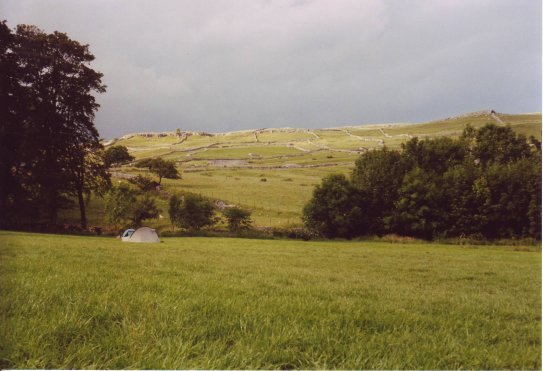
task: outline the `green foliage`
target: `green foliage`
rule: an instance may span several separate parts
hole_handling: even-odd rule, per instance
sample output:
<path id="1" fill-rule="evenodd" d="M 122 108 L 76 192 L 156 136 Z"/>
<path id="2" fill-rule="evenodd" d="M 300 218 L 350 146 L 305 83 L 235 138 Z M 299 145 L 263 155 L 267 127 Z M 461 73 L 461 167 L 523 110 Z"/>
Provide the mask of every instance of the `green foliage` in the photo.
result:
<path id="1" fill-rule="evenodd" d="M 531 152 L 530 147 L 524 135 L 516 134 L 509 126 L 501 127 L 489 124 L 483 127 L 477 131 L 475 136 L 476 144 L 473 154 L 475 158 L 479 160 L 483 166 L 488 166 L 494 163 L 504 164 L 517 161 L 524 158 L 529 157 Z"/>
<path id="2" fill-rule="evenodd" d="M 226 219 L 228 223 L 228 227 L 231 232 L 237 232 L 245 229 L 249 229 L 252 223 L 251 216 L 251 211 L 235 206 L 237 207 L 233 207 L 225 208 L 222 212 Z"/>
<path id="3" fill-rule="evenodd" d="M 180 217 L 181 213 L 181 209 L 182 199 L 180 199 L 177 195 L 173 194 L 170 198 L 169 200 L 169 204 L 168 211 L 170 219 L 172 225 L 177 226 L 179 226 L 181 222 Z"/>
<path id="4" fill-rule="evenodd" d="M 447 214 L 445 209 L 447 204 L 447 195 L 443 192 L 442 179 L 434 174 L 417 167 L 416 167 L 408 173 L 407 173 L 403 180 L 394 209 L 390 218 L 390 227 L 388 228 L 398 234 L 429 239 L 434 236 L 435 231 L 442 230 L 447 224 Z"/>
<path id="5" fill-rule="evenodd" d="M 441 138 L 421 140 L 413 138 L 402 145 L 403 151 L 377 150 L 363 155 L 358 159 L 350 181 L 346 177 L 327 178 L 316 188 L 312 199 L 304 208 L 305 224 L 329 237 L 392 233 L 422 238 L 477 236 L 491 239 L 506 238 L 541 238 L 541 149 L 532 139 L 532 148 L 523 135 L 516 135 L 510 128 L 488 124 L 479 129 L 467 126 L 460 139 Z"/>
<path id="6" fill-rule="evenodd" d="M 134 157 L 129 154 L 127 147 L 120 145 L 116 145 L 107 148 L 105 152 L 105 162 L 108 167 L 121 165 L 134 160 Z"/>
<path id="7" fill-rule="evenodd" d="M 141 226 L 143 220 L 149 219 L 153 219 L 158 217 L 160 211 L 156 205 L 155 200 L 146 194 L 135 202 L 132 206 L 130 210 L 130 219 L 134 227 L 138 227 Z"/>
<path id="8" fill-rule="evenodd" d="M 304 221 L 307 226 L 316 230 L 320 233 L 327 237 L 351 237 L 364 234 L 366 225 L 365 221 L 366 217 L 360 206 L 362 197 L 345 176 L 341 174 L 333 174 L 323 179 L 322 184 L 317 186 L 313 193 L 313 197 L 309 203 L 304 207 L 303 214 Z"/>
<path id="9" fill-rule="evenodd" d="M 402 144 L 402 159 L 408 162 L 411 168 L 418 167 L 426 171 L 441 174 L 447 171 L 449 168 L 462 163 L 466 157 L 467 153 L 465 142 L 445 137 L 431 139 L 419 140 L 415 137 L 407 142 Z"/>
<path id="10" fill-rule="evenodd" d="M 106 91 L 101 81 L 102 74 L 88 67 L 94 59 L 87 45 L 83 45 L 60 32 L 48 34 L 34 26 L 20 25 L 12 32 L 4 22 L 0 22 L 0 64 L 1 70 L 0 109 L 0 225 L 16 225 L 18 216 L 34 220 L 43 215 L 50 226 L 56 226 L 59 209 L 66 205 L 65 200 L 74 195 L 78 195 L 81 212 L 81 224 L 85 228 L 86 220 L 83 198 L 84 194 L 96 190 L 97 185 L 110 180 L 101 163 L 88 163 L 88 154 L 100 151 L 99 135 L 93 123 L 98 106 L 95 95 Z"/>
<path id="11" fill-rule="evenodd" d="M 111 189 L 106 196 L 105 212 L 107 222 L 113 224 L 116 228 L 126 223 L 130 220 L 132 207 L 136 202 L 136 192 L 124 183 L 119 186 Z"/>
<path id="12" fill-rule="evenodd" d="M 131 226 L 136 227 L 140 226 L 143 220 L 157 218 L 160 211 L 157 207 L 154 199 L 146 194 L 139 198 L 137 196 L 137 192 L 132 188 L 124 184 L 111 189 L 106 196 L 105 212 L 107 222 L 112 224 L 117 228 L 120 226 Z"/>
<path id="13" fill-rule="evenodd" d="M 173 224 L 178 227 L 190 230 L 199 230 L 204 227 L 214 225 L 217 221 L 214 216 L 215 212 L 214 204 L 206 198 L 196 194 L 186 193 L 180 201 L 175 195 L 170 198 L 169 208 L 170 214 L 170 218 Z"/>
<path id="14" fill-rule="evenodd" d="M 136 165 L 136 167 L 141 168 L 147 168 L 153 173 L 159 177 L 159 181 L 158 183 L 160 186 L 162 178 L 173 179 L 180 179 L 180 176 L 175 164 L 175 161 L 169 160 L 165 160 L 161 158 L 153 158 L 151 159 L 146 159 L 139 161 Z"/>
<path id="15" fill-rule="evenodd" d="M 138 175 L 134 177 L 129 179 L 129 182 L 137 186 L 141 191 L 145 192 L 150 191 L 156 189 L 156 188 L 159 184 L 155 181 L 146 176 L 140 175 L 138 173 Z"/>
<path id="16" fill-rule="evenodd" d="M 397 199 L 399 190 L 402 184 L 402 180 L 404 176 L 409 169 L 409 164 L 399 151 L 391 150 L 385 148 L 372 151 L 359 157 L 355 163 L 355 167 L 352 173 L 352 184 L 358 189 L 360 194 L 364 199 L 364 214 L 369 224 L 368 228 L 371 233 L 381 233 L 385 232 L 386 228 L 384 221 L 384 217 L 389 214 L 394 207 L 394 203 Z M 365 231 L 360 231 L 361 235 Z"/>

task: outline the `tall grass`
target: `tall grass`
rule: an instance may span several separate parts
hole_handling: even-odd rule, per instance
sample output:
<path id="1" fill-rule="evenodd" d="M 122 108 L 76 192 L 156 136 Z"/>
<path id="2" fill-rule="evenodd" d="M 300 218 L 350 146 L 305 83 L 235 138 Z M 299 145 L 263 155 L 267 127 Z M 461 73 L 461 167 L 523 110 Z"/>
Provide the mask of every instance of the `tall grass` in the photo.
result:
<path id="1" fill-rule="evenodd" d="M 537 252 L 515 252 L 505 247 L 473 249 L 431 244 L 392 244 L 381 242 L 311 242 L 194 238 L 171 238 L 158 245 L 124 244 L 115 239 L 0 232 L 0 360 L 2 368 L 157 368 L 286 369 L 290 368 L 333 369 L 537 369 L 541 368 L 541 255 Z"/>

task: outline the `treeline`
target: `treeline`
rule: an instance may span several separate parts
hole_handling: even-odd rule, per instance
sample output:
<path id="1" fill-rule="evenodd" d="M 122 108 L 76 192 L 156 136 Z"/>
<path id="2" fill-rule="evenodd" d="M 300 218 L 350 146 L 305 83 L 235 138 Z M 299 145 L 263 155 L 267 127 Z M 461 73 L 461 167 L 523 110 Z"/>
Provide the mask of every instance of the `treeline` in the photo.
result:
<path id="1" fill-rule="evenodd" d="M 400 151 L 385 148 L 366 153 L 359 158 L 350 177 L 339 174 L 328 176 L 315 189 L 312 198 L 302 211 L 305 225 L 330 238 L 336 237 L 351 238 L 357 236 L 395 234 L 427 239 L 442 237 L 468 237 L 492 239 L 529 237 L 541 239 L 541 143 L 534 138 L 516 134 L 510 127 L 489 124 L 479 129 L 467 126 L 459 139 L 442 138 L 421 140 L 414 138 L 403 144 Z"/>

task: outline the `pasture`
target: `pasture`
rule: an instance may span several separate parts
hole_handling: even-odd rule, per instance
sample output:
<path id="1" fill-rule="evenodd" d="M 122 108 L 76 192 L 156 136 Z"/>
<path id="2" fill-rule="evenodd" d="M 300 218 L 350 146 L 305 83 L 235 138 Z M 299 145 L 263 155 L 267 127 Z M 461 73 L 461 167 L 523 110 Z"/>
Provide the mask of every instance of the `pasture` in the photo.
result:
<path id="1" fill-rule="evenodd" d="M 113 238 L 67 236 L 9 232 L 0 232 L 0 364 L 1 368 L 146 369 L 261 369 L 541 369 L 541 254 L 538 248 L 484 246 L 480 248 L 429 244 L 398 244 L 362 241 L 313 242 L 209 238 L 164 238 L 162 244 L 124 244 Z"/>
<path id="2" fill-rule="evenodd" d="M 177 162 L 182 178 L 178 180 L 162 180 L 167 192 L 188 191 L 200 194 L 251 210 L 255 225 L 266 227 L 300 226 L 303 207 L 311 197 L 315 185 L 320 184 L 322 178 L 332 173 L 349 174 L 357 158 L 365 151 L 385 146 L 396 149 L 411 137 L 432 138 L 443 136 L 458 137 L 467 124 L 480 127 L 488 123 L 509 124 L 515 131 L 541 139 L 541 114 L 509 115 L 502 114 L 492 115 L 488 112 L 479 112 L 430 122 L 411 124 L 390 124 L 351 126 L 323 129 L 261 129 L 217 134 L 193 133 L 185 137 L 165 136 L 150 137 L 134 135 L 115 140 L 113 144 L 126 146 L 136 159 L 159 157 Z M 103 202 L 95 197 L 88 203 L 89 217 L 92 225 L 103 225 Z M 164 218 L 147 222 L 152 226 L 162 228 L 170 227 L 167 212 L 167 197 L 157 199 Z M 68 210 L 61 214 L 61 222 L 69 224 L 77 224 L 77 211 Z M 142 169 L 137 169 L 128 164 L 114 171 L 129 176 L 142 173 Z"/>

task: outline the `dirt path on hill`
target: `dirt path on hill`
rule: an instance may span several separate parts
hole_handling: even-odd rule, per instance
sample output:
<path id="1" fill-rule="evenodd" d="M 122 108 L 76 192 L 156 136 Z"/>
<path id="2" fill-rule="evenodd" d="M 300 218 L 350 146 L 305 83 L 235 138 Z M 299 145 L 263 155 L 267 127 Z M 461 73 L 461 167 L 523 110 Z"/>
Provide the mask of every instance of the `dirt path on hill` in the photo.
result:
<path id="1" fill-rule="evenodd" d="M 382 128 L 377 129 L 387 138 L 400 137 L 404 137 L 411 138 L 414 137 L 410 134 L 404 133 L 395 135 L 391 135 L 384 132 Z"/>
<path id="2" fill-rule="evenodd" d="M 377 142 L 381 145 L 383 146 L 384 144 L 384 140 L 380 139 L 372 139 L 363 137 L 356 135 L 353 134 L 346 129 L 341 130 L 346 133 L 349 136 L 357 139 L 362 141 L 371 142 Z M 385 135 L 387 135 L 386 133 Z"/>

